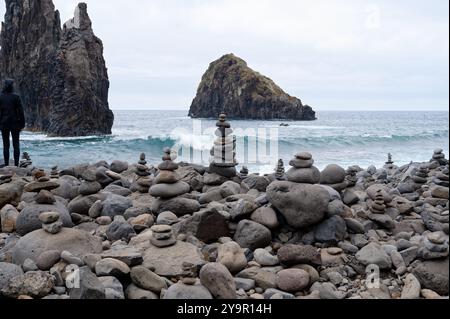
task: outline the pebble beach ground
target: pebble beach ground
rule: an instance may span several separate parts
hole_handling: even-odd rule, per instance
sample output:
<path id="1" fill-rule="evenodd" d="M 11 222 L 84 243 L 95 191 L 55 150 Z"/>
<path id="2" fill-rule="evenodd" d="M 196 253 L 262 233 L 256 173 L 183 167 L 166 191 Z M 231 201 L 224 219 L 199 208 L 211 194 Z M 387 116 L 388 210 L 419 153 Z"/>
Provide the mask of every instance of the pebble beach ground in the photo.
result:
<path id="1" fill-rule="evenodd" d="M 143 154 L 133 163 L 118 161 L 79 165 L 47 171 L 34 167 L 31 159 L 24 160 L 21 168 L 8 167 L 0 169 L 0 298 L 29 299 L 349 299 L 448 299 L 449 247 L 449 167 L 442 150 L 437 149 L 429 162 L 409 164 L 398 168 L 390 159 L 382 168 L 353 166 L 345 169 L 337 165 L 329 165 L 322 172 L 314 167 L 313 155 L 306 152 L 297 153 L 287 166 L 281 160 L 272 175 L 256 175 L 243 168 L 236 171 L 235 163 L 220 166 L 220 156 L 214 158 L 211 167 L 175 162 L 167 149 L 160 164 L 150 165 Z M 214 145 L 233 149 L 233 139 L 227 134 L 219 134 Z M 218 131 L 228 126 L 224 120 L 218 122 Z"/>

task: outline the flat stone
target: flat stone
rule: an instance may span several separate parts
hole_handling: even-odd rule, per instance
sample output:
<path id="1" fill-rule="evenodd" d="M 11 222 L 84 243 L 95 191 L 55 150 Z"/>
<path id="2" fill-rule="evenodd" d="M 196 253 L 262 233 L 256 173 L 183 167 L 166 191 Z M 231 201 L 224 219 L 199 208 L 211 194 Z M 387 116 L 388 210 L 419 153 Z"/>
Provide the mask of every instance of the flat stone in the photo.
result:
<path id="1" fill-rule="evenodd" d="M 149 269 L 152 268 L 157 275 L 167 277 L 174 277 L 186 275 L 186 271 L 182 267 L 183 263 L 186 262 L 196 265 L 201 265 L 205 263 L 202 255 L 199 249 L 190 243 L 178 241 L 175 245 L 164 248 L 159 248 L 151 245 L 144 253 L 144 261 L 143 266 Z"/>
<path id="2" fill-rule="evenodd" d="M 109 276 L 122 277 L 130 273 L 130 268 L 123 262 L 119 260 L 111 258 L 104 258 L 96 263 L 95 267 L 95 271 L 98 277 L 99 276 Z"/>
<path id="3" fill-rule="evenodd" d="M 131 269 L 131 278 L 134 284 L 142 289 L 149 290 L 155 293 L 159 294 L 162 289 L 166 289 L 167 287 L 165 280 L 156 274 L 145 267 L 141 266 L 136 266 Z"/>
<path id="4" fill-rule="evenodd" d="M 53 223 L 59 220 L 60 218 L 60 214 L 57 212 L 44 212 L 39 215 L 39 219 L 42 223 L 47 224 Z"/>
<path id="5" fill-rule="evenodd" d="M 289 244 L 283 246 L 278 250 L 277 255 L 280 262 L 288 266 L 292 265 L 301 264 L 306 264 L 321 265 L 321 257 L 320 253 L 318 249 L 312 246 L 308 245 L 297 245 Z"/>
<path id="6" fill-rule="evenodd" d="M 160 184 L 154 185 L 150 188 L 149 192 L 152 196 L 161 198 L 165 199 L 166 198 L 171 198 L 175 197 L 180 196 L 190 191 L 190 185 L 185 182 L 179 181 L 179 182 L 172 184 Z"/>
<path id="7" fill-rule="evenodd" d="M 320 182 L 320 171 L 314 166 L 310 168 L 306 168 L 298 169 L 293 167 L 286 172 L 286 176 L 288 180 L 288 181 L 292 182 L 297 183 L 316 184 Z"/>
<path id="8" fill-rule="evenodd" d="M 128 265 L 130 267 L 131 267 L 142 264 L 143 260 L 143 256 L 141 252 L 135 248 L 126 246 L 121 246 L 123 247 L 114 247 L 111 249 L 103 252 L 101 255 L 102 258 L 113 258 L 121 261 Z"/>

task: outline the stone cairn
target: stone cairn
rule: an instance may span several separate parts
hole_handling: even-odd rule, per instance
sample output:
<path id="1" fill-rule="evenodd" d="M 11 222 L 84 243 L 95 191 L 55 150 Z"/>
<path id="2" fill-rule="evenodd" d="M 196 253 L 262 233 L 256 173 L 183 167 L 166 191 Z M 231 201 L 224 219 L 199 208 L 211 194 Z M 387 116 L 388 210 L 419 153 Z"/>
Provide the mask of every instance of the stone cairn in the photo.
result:
<path id="1" fill-rule="evenodd" d="M 395 169 L 397 168 L 394 164 L 394 162 L 392 158 L 392 154 L 390 153 L 388 153 L 388 159 L 384 166 L 384 169 L 386 169 L 388 174 L 392 174 Z"/>
<path id="2" fill-rule="evenodd" d="M 421 165 L 414 173 L 412 176 L 412 179 L 418 188 L 427 183 L 428 173 L 429 173 L 427 168 L 425 166 Z"/>
<path id="3" fill-rule="evenodd" d="M 238 175 L 238 177 L 242 180 L 246 179 L 248 177 L 249 173 L 249 171 L 247 167 L 245 166 L 244 165 Z"/>
<path id="4" fill-rule="evenodd" d="M 50 177 L 52 179 L 59 179 L 59 173 L 58 166 L 54 166 L 51 168 Z"/>
<path id="5" fill-rule="evenodd" d="M 30 156 L 29 153 L 25 152 L 22 155 L 22 161 L 20 161 L 19 166 L 19 167 L 24 168 L 26 168 L 32 165 L 32 161 Z"/>
<path id="6" fill-rule="evenodd" d="M 423 235 L 422 239 L 418 254 L 422 258 L 426 260 L 433 259 L 438 259 L 447 257 L 449 255 L 449 251 L 448 236 L 442 231 L 435 232 L 430 232 Z"/>
<path id="7" fill-rule="evenodd" d="M 198 276 L 199 278 L 199 273 L 201 266 L 202 265 L 197 265 L 192 263 L 186 262 L 182 262 L 183 277 L 181 278 L 181 282 L 186 285 L 194 285 L 197 281 Z"/>
<path id="8" fill-rule="evenodd" d="M 152 235 L 152 237 L 150 237 L 150 243 L 155 246 L 161 248 L 163 248 L 175 245 L 177 241 L 173 234 L 172 227 L 168 225 L 155 225 L 151 227 Z"/>
<path id="9" fill-rule="evenodd" d="M 149 191 L 150 186 L 152 185 L 153 179 L 151 176 L 151 169 L 154 167 L 148 167 L 147 164 L 146 157 L 145 153 L 141 153 L 139 160 L 137 164 L 134 172 L 137 176 L 135 183 L 132 188 L 133 188 L 133 191 L 137 191 L 141 193 L 148 193 Z"/>
<path id="10" fill-rule="evenodd" d="M 101 184 L 97 181 L 96 177 L 96 173 L 93 169 L 88 169 L 82 174 L 82 178 L 83 180 L 78 190 L 79 194 L 86 196 L 90 195 L 95 194 L 101 190 L 102 189 Z"/>
<path id="11" fill-rule="evenodd" d="M 375 198 L 374 200 L 369 202 L 369 205 L 368 205 L 371 212 L 375 214 L 385 214 L 386 212 L 385 198 L 384 197 L 380 189 L 375 196 Z"/>
<path id="12" fill-rule="evenodd" d="M 433 180 L 433 182 L 437 185 L 445 187 L 449 187 L 449 168 L 448 166 L 444 168 L 443 171 L 438 173 Z"/>
<path id="13" fill-rule="evenodd" d="M 44 212 L 39 215 L 39 219 L 42 223 L 42 229 L 46 232 L 50 234 L 55 234 L 61 231 L 63 224 L 60 220 L 60 214 L 57 212 Z"/>
<path id="14" fill-rule="evenodd" d="M 321 174 L 319 170 L 313 165 L 314 161 L 311 154 L 306 152 L 303 152 L 296 155 L 294 159 L 290 161 L 289 165 L 293 167 L 287 171 L 286 176 L 287 180 L 293 182 L 297 183 L 314 184 L 318 184 L 320 181 Z"/>
<path id="15" fill-rule="evenodd" d="M 216 137 L 213 148 L 211 150 L 211 156 L 209 169 L 210 173 L 214 173 L 227 178 L 234 178 L 237 174 L 236 167 L 238 164 L 235 158 L 236 154 L 236 137 L 232 135 L 233 131 L 231 128 L 231 124 L 226 120 L 226 114 L 220 114 L 218 122 L 216 124 L 217 128 L 215 132 Z"/>
<path id="16" fill-rule="evenodd" d="M 163 161 L 158 167 L 159 172 L 149 190 L 150 195 L 163 199 L 169 199 L 183 195 L 190 191 L 190 186 L 186 182 L 182 181 L 180 176 L 175 172 L 178 168 L 178 164 L 172 161 L 171 152 L 170 148 L 165 148 L 164 151 Z"/>
<path id="17" fill-rule="evenodd" d="M 349 166 L 346 172 L 346 178 L 345 180 L 347 184 L 347 187 L 352 187 L 356 185 L 357 181 L 357 174 L 359 170 L 358 169 L 356 166 Z"/>
<path id="18" fill-rule="evenodd" d="M 285 170 L 284 163 L 282 159 L 279 159 L 278 163 L 275 169 L 275 178 L 280 181 L 285 180 Z"/>
<path id="19" fill-rule="evenodd" d="M 445 158 L 445 154 L 443 153 L 443 149 L 436 149 L 435 151 L 434 149 L 434 153 L 432 157 L 431 162 L 435 161 L 439 163 L 440 165 L 444 165 L 448 164 L 448 160 Z"/>

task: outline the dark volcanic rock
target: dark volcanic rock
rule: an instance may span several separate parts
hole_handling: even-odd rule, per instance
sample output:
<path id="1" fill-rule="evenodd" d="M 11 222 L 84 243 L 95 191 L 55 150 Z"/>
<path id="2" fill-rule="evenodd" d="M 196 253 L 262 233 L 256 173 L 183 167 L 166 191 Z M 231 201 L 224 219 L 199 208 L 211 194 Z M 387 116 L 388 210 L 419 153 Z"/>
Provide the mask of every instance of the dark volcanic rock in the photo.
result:
<path id="1" fill-rule="evenodd" d="M 108 106 L 108 98 L 109 82 L 103 54 L 103 43 L 93 34 L 86 4 L 82 3 L 77 6 L 74 19 L 67 22 L 61 30 L 60 13 L 55 10 L 52 0 L 6 0 L 6 8 L 5 21 L 2 25 L 0 60 L 0 78 L 10 77 L 16 80 L 16 88 L 22 97 L 28 129 L 47 132 L 52 135 L 63 136 L 80 136 L 102 134 L 111 134 L 114 117 Z"/>
<path id="2" fill-rule="evenodd" d="M 196 118 L 216 118 L 221 112 L 225 112 L 229 118 L 242 119 L 277 119 L 300 120 L 316 120 L 315 113 L 311 107 L 302 104 L 300 100 L 287 94 L 270 79 L 256 72 L 248 67 L 245 61 L 237 57 L 232 54 L 228 54 L 211 64 L 204 75 L 197 91 L 197 95 L 193 101 L 190 109 L 189 116 Z"/>

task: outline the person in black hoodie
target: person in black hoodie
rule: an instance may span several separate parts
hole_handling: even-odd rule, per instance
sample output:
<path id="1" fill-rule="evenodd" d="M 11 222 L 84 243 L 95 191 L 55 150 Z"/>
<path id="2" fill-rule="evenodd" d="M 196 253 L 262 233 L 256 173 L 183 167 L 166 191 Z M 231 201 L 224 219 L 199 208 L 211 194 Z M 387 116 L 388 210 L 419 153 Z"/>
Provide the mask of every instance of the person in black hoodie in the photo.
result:
<path id="1" fill-rule="evenodd" d="M 4 86 L 0 98 L 0 128 L 3 140 L 3 150 L 5 166 L 9 166 L 10 152 L 10 135 L 12 136 L 14 152 L 14 160 L 15 166 L 19 166 L 20 156 L 20 133 L 25 127 L 25 119 L 23 107 L 19 95 L 14 93 L 14 80 L 8 79 L 4 81 Z"/>

